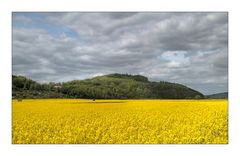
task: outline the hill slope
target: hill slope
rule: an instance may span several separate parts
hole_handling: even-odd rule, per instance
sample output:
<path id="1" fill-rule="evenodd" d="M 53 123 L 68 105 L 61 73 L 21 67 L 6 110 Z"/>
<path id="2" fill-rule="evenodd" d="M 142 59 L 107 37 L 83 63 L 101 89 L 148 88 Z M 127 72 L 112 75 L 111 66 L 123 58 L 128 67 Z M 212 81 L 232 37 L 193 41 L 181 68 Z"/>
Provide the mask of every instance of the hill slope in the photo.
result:
<path id="1" fill-rule="evenodd" d="M 206 98 L 215 99 L 228 99 L 228 92 L 225 92 L 221 93 L 214 94 L 208 95 L 206 95 Z"/>
<path id="2" fill-rule="evenodd" d="M 12 81 L 13 85 L 13 98 L 76 98 L 117 99 L 183 99 L 204 98 L 204 95 L 199 92 L 180 84 L 165 82 L 162 81 L 158 82 L 150 82 L 146 77 L 139 75 L 117 74 L 110 74 L 108 75 L 95 77 L 91 79 L 80 80 L 76 80 L 62 83 L 56 83 L 40 84 L 32 80 L 26 78 L 22 76 L 14 76 Z"/>

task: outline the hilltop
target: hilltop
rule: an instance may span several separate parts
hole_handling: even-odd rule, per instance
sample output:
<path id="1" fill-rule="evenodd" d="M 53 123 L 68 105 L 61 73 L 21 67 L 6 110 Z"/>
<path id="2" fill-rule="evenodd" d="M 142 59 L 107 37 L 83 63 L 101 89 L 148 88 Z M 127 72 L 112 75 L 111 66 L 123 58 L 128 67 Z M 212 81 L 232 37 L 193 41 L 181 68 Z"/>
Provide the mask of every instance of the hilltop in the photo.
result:
<path id="1" fill-rule="evenodd" d="M 12 76 L 12 94 L 13 98 L 80 98 L 103 99 L 193 99 L 204 98 L 204 95 L 199 92 L 181 84 L 162 81 L 157 82 L 153 82 L 149 81 L 147 77 L 140 75 L 118 74 L 116 73 L 107 75 L 94 77 L 90 79 L 80 80 L 75 80 L 67 82 L 57 83 L 49 83 L 41 84 L 35 81 L 22 76 Z"/>

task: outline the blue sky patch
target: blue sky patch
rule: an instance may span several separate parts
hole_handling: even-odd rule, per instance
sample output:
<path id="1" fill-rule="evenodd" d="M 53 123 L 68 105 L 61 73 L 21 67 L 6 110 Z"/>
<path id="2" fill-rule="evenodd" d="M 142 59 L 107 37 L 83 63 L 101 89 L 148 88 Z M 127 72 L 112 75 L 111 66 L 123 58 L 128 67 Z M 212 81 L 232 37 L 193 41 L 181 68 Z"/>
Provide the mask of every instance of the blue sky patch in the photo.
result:
<path id="1" fill-rule="evenodd" d="M 38 13 L 34 13 L 28 12 L 30 13 L 13 13 L 13 19 L 16 19 L 14 20 L 13 21 L 13 27 L 16 28 L 36 29 L 41 29 L 45 30 L 50 33 L 53 37 L 58 37 L 62 34 L 64 34 L 72 38 L 77 38 L 78 36 L 78 34 L 74 31 L 68 27 L 50 23 L 49 24 L 46 18 L 47 14 L 43 13 L 44 14 Z M 20 18 L 23 20 L 21 20 L 16 20 Z M 26 19 L 24 20 L 22 19 Z"/>

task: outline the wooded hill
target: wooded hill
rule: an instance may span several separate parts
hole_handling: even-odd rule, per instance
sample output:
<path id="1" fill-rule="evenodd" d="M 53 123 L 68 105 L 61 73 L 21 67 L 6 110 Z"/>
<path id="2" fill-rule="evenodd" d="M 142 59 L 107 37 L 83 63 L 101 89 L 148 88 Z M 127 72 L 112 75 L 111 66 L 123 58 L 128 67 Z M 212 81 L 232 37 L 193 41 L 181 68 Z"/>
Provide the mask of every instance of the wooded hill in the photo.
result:
<path id="1" fill-rule="evenodd" d="M 206 95 L 205 98 L 214 99 L 228 99 L 228 92 L 225 92 L 221 93 L 213 94 L 209 95 Z"/>
<path id="2" fill-rule="evenodd" d="M 108 75 L 95 77 L 91 79 L 68 81 L 70 82 L 56 83 L 49 83 L 41 84 L 37 82 L 22 76 L 12 76 L 12 97 L 21 99 L 28 98 L 76 98 L 99 99 L 195 99 L 204 98 L 204 95 L 199 92 L 180 84 L 167 82 L 163 81 L 157 82 L 149 82 L 148 78 L 140 75 L 118 74 L 110 74 Z"/>

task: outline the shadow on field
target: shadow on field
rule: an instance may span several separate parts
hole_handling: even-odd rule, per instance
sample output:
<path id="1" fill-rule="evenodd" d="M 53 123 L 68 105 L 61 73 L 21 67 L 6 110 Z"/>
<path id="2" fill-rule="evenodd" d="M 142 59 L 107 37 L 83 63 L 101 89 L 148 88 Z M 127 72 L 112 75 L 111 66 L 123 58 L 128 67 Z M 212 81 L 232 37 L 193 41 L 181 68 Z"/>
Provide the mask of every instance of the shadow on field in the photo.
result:
<path id="1" fill-rule="evenodd" d="M 98 102 L 94 101 L 92 102 L 82 102 L 85 103 L 97 104 L 100 103 L 98 104 L 104 103 L 102 104 L 107 103 L 125 103 L 127 102 L 119 102 L 115 101 L 115 102 L 114 101 L 110 102 L 111 101 L 107 102 Z"/>

